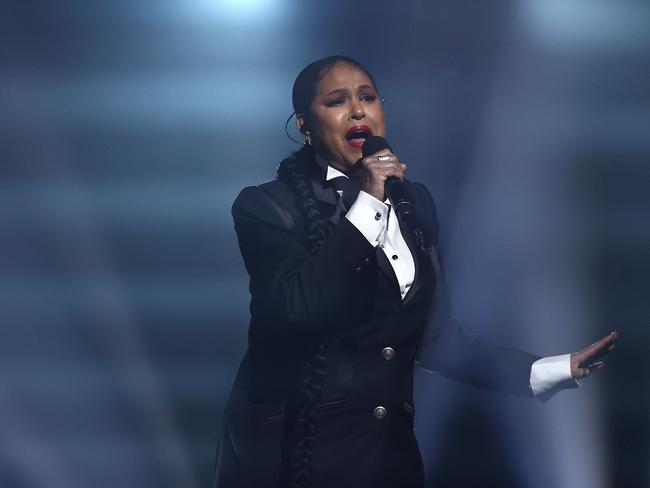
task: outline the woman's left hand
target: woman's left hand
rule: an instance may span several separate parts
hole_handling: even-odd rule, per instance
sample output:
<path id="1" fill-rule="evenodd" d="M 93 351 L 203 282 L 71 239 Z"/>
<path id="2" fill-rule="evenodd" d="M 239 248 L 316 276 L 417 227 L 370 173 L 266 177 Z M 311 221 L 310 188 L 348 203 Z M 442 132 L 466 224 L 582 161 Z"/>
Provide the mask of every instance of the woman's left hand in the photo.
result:
<path id="1" fill-rule="evenodd" d="M 581 351 L 572 353 L 570 359 L 572 377 L 576 379 L 584 378 L 588 376 L 594 371 L 600 369 L 605 365 L 601 358 L 609 352 L 614 349 L 616 340 L 618 337 L 618 331 L 612 331 L 611 333 Z"/>

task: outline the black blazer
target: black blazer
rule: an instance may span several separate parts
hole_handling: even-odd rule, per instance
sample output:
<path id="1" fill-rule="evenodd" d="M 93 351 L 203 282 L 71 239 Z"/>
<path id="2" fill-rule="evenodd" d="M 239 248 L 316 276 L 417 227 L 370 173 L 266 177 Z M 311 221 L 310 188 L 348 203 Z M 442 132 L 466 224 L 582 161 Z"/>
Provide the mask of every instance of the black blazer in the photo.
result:
<path id="1" fill-rule="evenodd" d="M 284 402 L 294 393 L 299 366 L 309 346 L 325 340 L 327 347 L 327 373 L 319 410 L 319 429 L 313 452 L 314 487 L 375 486 L 388 450 L 404 453 L 404 469 L 418 468 L 419 455 L 412 430 L 414 411 L 412 396 L 414 364 L 471 384 L 511 394 L 529 395 L 530 366 L 539 357 L 520 351 L 498 347 L 464 335 L 458 323 L 451 318 L 448 294 L 438 255 L 438 226 L 433 198 L 423 185 L 406 181 L 418 217 L 413 225 L 399 225 L 413 256 L 416 269 L 414 282 L 403 301 L 395 274 L 383 251 L 370 245 L 363 235 L 343 216 L 344 208 L 336 192 L 325 182 L 325 172 L 315 167 L 310 177 L 321 212 L 330 218 L 331 232 L 315 256 L 307 250 L 303 221 L 288 186 L 281 180 L 243 189 L 234 203 L 232 212 L 243 259 L 250 277 L 251 311 L 248 349 L 240 368 L 226 408 L 217 463 L 217 487 L 273 487 L 279 474 Z M 396 442 L 395 429 L 403 431 Z M 383 417 L 376 407 L 384 407 Z"/>

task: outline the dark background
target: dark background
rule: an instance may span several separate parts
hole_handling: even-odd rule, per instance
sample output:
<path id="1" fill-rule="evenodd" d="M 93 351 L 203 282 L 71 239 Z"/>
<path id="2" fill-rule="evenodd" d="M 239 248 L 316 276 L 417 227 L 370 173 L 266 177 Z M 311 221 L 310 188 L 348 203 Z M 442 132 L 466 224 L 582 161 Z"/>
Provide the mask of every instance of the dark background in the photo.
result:
<path id="1" fill-rule="evenodd" d="M 231 223 L 230 206 L 241 187 L 273 178 L 277 163 L 297 146 L 283 134 L 294 76 L 310 61 L 336 52 L 358 58 L 374 75 L 386 104 L 389 142 L 408 165 L 410 177 L 426 183 L 436 198 L 442 226 L 442 249 L 457 315 L 469 331 L 543 355 L 571 353 L 617 327 L 622 337 L 606 368 L 577 390 L 563 392 L 544 405 L 535 400 L 502 398 L 427 374 L 417 374 L 417 430 L 431 486 L 570 487 L 650 487 L 648 355 L 650 312 L 650 6 L 645 2 L 608 2 L 603 0 L 298 2 L 290 0 L 78 2 L 4 2 L 0 8 L 0 481 L 2 487 L 208 487 L 222 409 L 247 338 L 248 283 Z"/>

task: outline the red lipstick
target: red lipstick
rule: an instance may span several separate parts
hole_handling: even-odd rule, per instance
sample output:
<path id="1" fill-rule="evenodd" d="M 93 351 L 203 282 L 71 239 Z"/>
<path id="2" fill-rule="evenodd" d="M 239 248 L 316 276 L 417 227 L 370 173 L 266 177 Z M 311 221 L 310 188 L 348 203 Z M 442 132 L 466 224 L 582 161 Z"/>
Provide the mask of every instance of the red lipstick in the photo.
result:
<path id="1" fill-rule="evenodd" d="M 364 125 L 360 125 L 351 127 L 346 133 L 346 139 L 351 146 L 355 148 L 361 148 L 369 136 L 373 135 L 372 130 L 368 126 Z"/>

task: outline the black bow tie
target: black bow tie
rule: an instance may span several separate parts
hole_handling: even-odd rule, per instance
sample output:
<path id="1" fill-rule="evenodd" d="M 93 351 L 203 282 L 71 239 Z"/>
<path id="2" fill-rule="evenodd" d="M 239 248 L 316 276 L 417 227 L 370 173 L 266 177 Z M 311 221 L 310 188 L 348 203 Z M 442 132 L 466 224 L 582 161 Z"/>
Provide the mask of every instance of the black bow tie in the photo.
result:
<path id="1" fill-rule="evenodd" d="M 347 211 L 349 209 L 356 199 L 361 188 L 361 184 L 359 179 L 342 176 L 338 176 L 327 181 L 336 191 L 342 191 L 342 195 Z"/>

